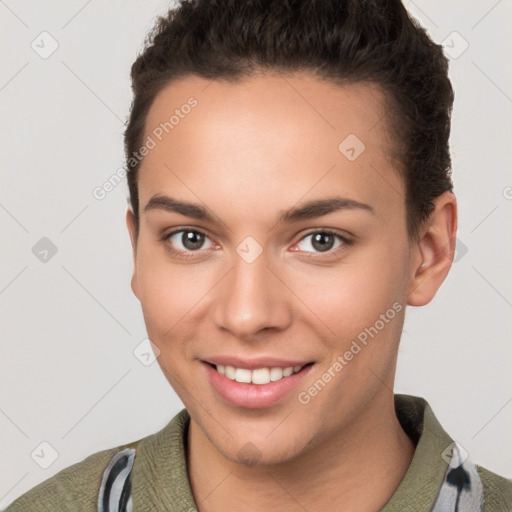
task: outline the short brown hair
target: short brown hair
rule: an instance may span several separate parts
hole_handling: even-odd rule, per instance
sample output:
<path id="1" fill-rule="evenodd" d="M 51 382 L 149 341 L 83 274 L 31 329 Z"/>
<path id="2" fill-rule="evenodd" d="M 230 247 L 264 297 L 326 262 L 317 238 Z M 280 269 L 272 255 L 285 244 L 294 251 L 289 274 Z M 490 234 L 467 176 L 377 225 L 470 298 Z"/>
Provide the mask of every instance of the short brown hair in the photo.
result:
<path id="1" fill-rule="evenodd" d="M 344 84 L 364 82 L 378 85 L 384 92 L 389 104 L 390 130 L 400 149 L 401 175 L 405 184 L 408 234 L 413 238 L 417 236 L 420 225 L 434 209 L 431 201 L 445 191 L 453 189 L 448 139 L 454 95 L 448 75 L 448 61 L 439 45 L 434 43 L 398 0 L 181 0 L 177 7 L 160 17 L 146 41 L 145 48 L 132 65 L 131 76 L 134 96 L 125 135 L 125 151 L 129 170 L 127 174 L 131 202 L 138 231 L 139 207 L 137 180 L 140 161 L 133 162 L 132 154 L 142 145 L 147 114 L 157 94 L 171 82 L 190 75 L 235 81 L 259 70 L 269 70 L 278 72 L 309 71 L 321 78 Z"/>

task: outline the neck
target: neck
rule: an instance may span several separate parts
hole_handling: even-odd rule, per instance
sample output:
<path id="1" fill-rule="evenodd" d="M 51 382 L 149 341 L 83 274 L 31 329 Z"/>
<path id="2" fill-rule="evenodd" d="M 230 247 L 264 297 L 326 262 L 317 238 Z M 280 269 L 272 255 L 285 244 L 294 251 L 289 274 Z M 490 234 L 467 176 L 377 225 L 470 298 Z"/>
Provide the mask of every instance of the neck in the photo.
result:
<path id="1" fill-rule="evenodd" d="M 391 497 L 404 477 L 414 454 L 414 445 L 402 428 L 395 415 L 393 394 L 387 393 L 384 400 L 380 397 L 379 404 L 373 403 L 364 414 L 333 437 L 325 439 L 300 457 L 279 464 L 269 465 L 246 466 L 227 459 L 212 444 L 198 425 L 191 419 L 188 437 L 188 471 L 195 500 L 201 512 L 218 512 L 229 510 L 259 511 L 264 510 L 280 510 L 285 512 L 299 510 L 321 510 L 325 511 L 356 510 L 363 512 L 380 510 Z"/>

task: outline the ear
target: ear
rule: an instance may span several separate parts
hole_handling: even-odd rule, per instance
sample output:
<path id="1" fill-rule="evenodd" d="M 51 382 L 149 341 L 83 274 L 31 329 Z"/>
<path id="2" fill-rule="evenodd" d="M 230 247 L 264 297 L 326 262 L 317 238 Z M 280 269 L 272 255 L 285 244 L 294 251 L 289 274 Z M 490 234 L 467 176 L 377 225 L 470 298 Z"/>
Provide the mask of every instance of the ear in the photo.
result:
<path id="1" fill-rule="evenodd" d="M 131 207 L 128 207 L 126 214 L 126 221 L 131 243 L 132 247 L 132 251 L 134 263 L 134 268 L 132 277 L 131 282 L 131 286 L 132 290 L 136 297 L 140 300 L 139 295 L 138 287 L 137 266 L 137 242 L 138 238 L 137 225 L 133 211 Z"/>
<path id="2" fill-rule="evenodd" d="M 457 205 L 454 193 L 446 191 L 433 201 L 435 208 L 421 229 L 419 237 L 414 246 L 412 273 L 408 295 L 407 304 L 414 306 L 422 306 L 428 304 L 434 297 L 447 275 L 451 267 L 455 252 L 457 224 Z"/>

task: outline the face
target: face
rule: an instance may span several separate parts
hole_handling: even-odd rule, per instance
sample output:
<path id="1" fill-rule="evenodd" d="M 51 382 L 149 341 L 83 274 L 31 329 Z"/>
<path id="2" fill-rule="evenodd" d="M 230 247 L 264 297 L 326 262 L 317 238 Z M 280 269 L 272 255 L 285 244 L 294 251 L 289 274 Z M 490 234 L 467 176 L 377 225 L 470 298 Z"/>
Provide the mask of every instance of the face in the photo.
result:
<path id="1" fill-rule="evenodd" d="M 149 337 L 159 350 L 159 364 L 196 423 L 219 452 L 233 461 L 260 463 L 286 462 L 306 453 L 338 432 L 361 426 L 391 394 L 397 351 L 410 284 L 413 247 L 407 236 L 404 186 L 391 158 L 392 142 L 386 132 L 384 99 L 378 89 L 363 85 L 339 86 L 304 75 L 255 75 L 237 84 L 191 77 L 167 86 L 156 98 L 147 117 L 145 142 L 149 148 L 139 173 L 140 231 L 136 240 L 131 212 L 127 218 L 135 250 L 135 269 L 131 285 L 142 306 Z"/>

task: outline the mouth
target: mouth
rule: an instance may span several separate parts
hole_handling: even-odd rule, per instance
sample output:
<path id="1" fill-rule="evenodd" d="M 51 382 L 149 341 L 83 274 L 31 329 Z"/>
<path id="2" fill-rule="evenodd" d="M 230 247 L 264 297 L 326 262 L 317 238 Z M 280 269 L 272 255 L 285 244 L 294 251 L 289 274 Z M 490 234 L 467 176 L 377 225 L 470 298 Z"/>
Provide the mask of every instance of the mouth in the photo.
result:
<path id="1" fill-rule="evenodd" d="M 235 362 L 231 359 L 231 364 L 222 364 L 218 361 L 201 361 L 203 367 L 212 390 L 216 396 L 229 405 L 245 409 L 258 409 L 267 408 L 282 402 L 286 397 L 290 397 L 312 370 L 314 362 L 303 362 L 295 361 L 293 365 L 286 361 L 262 361 L 246 364 L 238 361 L 238 366 L 234 366 Z"/>
<path id="2" fill-rule="evenodd" d="M 264 367 L 252 369 L 233 367 L 235 366 L 208 363 L 212 368 L 229 380 L 249 384 L 264 385 L 281 380 L 299 372 L 304 368 L 313 364 L 312 362 L 300 365 L 281 367 L 277 366 L 271 367 Z"/>

